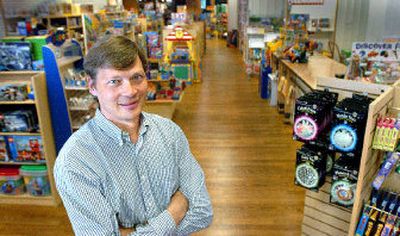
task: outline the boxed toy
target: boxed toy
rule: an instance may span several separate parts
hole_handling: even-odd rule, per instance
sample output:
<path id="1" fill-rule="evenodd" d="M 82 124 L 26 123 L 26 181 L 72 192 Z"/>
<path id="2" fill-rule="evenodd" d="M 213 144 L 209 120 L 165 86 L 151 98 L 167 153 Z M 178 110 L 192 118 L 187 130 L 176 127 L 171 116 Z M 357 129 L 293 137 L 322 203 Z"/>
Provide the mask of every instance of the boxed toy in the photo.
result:
<path id="1" fill-rule="evenodd" d="M 8 141 L 10 153 L 12 159 L 17 162 L 45 162 L 45 156 L 44 156 L 42 140 L 40 136 L 9 136 Z"/>
<path id="2" fill-rule="evenodd" d="M 0 136 L 0 161 L 8 161 L 9 159 L 7 148 L 6 137 L 4 136 Z"/>
<path id="3" fill-rule="evenodd" d="M 345 154 L 343 154 L 336 162 L 334 165 L 333 171 L 331 191 L 330 198 L 330 202 L 338 205 L 346 207 L 350 207 L 354 204 L 357 184 L 358 176 L 359 163 L 359 159 L 354 157 L 350 157 Z"/>
<path id="4" fill-rule="evenodd" d="M 35 112 L 31 110 L 22 110 L 18 111 L 14 111 L 10 112 L 0 113 L 1 118 L 4 123 L 4 127 L 3 125 L 2 130 L 4 132 L 31 132 L 38 131 L 39 129 L 37 117 Z"/>
<path id="5" fill-rule="evenodd" d="M 0 71 L 4 71 L 25 70 L 32 70 L 31 46 L 31 43 L 27 42 L 0 42 Z"/>
<path id="6" fill-rule="evenodd" d="M 307 145 L 303 145 L 301 149 L 297 151 L 296 165 L 295 178 L 295 184 L 311 190 L 317 191 L 325 182 L 326 171 L 328 167 L 327 164 L 327 152 L 323 149 L 319 149 L 315 147 Z"/>
<path id="7" fill-rule="evenodd" d="M 24 191 L 24 183 L 22 177 L 21 177 L 18 169 L 17 168 L 9 167 L 1 167 L 0 170 L 0 188 L 1 186 L 0 193 L 3 194 L 15 195 L 22 194 Z"/>

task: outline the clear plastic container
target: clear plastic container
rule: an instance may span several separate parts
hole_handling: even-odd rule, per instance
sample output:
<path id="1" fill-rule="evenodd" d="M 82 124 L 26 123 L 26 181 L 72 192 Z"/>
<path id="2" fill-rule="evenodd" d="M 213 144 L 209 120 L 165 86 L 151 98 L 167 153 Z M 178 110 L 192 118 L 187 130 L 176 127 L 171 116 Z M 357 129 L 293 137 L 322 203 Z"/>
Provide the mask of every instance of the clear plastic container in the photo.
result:
<path id="1" fill-rule="evenodd" d="M 24 182 L 17 168 L 0 168 L 0 184 L 1 188 L 0 189 L 0 193 L 3 194 L 16 195 L 24 193 Z"/>
<path id="2" fill-rule="evenodd" d="M 33 196 L 47 196 L 51 194 L 50 187 L 49 179 L 48 176 L 47 167 L 43 165 L 35 166 L 29 166 L 23 165 L 20 169 L 20 173 L 23 177 L 26 187 L 28 193 Z"/>

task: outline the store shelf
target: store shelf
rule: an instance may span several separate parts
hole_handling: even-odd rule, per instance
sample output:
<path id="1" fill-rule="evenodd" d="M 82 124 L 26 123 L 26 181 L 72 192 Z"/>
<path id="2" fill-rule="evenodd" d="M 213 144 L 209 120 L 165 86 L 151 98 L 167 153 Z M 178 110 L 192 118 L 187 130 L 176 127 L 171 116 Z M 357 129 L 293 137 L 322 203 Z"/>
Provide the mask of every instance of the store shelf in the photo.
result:
<path id="1" fill-rule="evenodd" d="M 40 133 L 36 133 L 22 132 L 0 132 L 0 135 L 5 136 L 11 136 L 9 135 L 18 136 L 38 136 L 42 135 Z"/>
<path id="2" fill-rule="evenodd" d="M 67 86 L 66 85 L 65 90 L 77 90 L 86 91 L 90 89 L 87 87 L 77 87 Z"/>
<path id="3" fill-rule="evenodd" d="M 0 72 L 0 76 L 3 75 L 31 75 L 43 72 L 41 71 L 36 71 L 26 70 L 22 70 L 20 71 L 2 71 Z"/>
<path id="4" fill-rule="evenodd" d="M 3 161 L 0 161 L 0 165 L 34 165 L 32 166 L 39 165 L 44 165 L 47 163 L 33 162 L 17 162 L 11 161 L 7 162 Z"/>
<path id="5" fill-rule="evenodd" d="M 148 62 L 153 63 L 159 63 L 161 59 L 153 58 L 148 58 Z"/>
<path id="6" fill-rule="evenodd" d="M 51 196 L 32 196 L 26 193 L 25 194 L 19 195 L 1 195 L 0 193 L 0 204 L 8 204 L 29 205 L 35 205 L 48 206 L 52 206 L 57 205 Z"/>
<path id="7" fill-rule="evenodd" d="M 70 111 L 88 111 L 90 108 L 90 106 L 86 107 L 73 107 L 71 106 L 69 107 Z"/>
<path id="8" fill-rule="evenodd" d="M 159 99 L 157 100 L 147 100 L 146 103 L 172 103 L 179 102 L 179 100 L 165 99 Z"/>
<path id="9" fill-rule="evenodd" d="M 64 67 L 62 66 L 70 65 L 70 64 L 80 60 L 83 58 L 80 56 L 73 56 L 71 57 L 64 57 L 60 59 L 59 59 L 57 63 L 59 67 Z"/>
<path id="10" fill-rule="evenodd" d="M 23 101 L 0 101 L 0 105 L 20 105 L 31 104 L 35 104 L 35 101 L 33 100 L 27 100 Z"/>
<path id="11" fill-rule="evenodd" d="M 80 17 L 82 16 L 79 14 L 65 14 L 63 15 L 50 15 L 46 18 L 52 19 L 65 18 Z"/>
<path id="12" fill-rule="evenodd" d="M 81 26 L 72 26 L 68 27 L 68 29 L 80 29 L 83 27 Z"/>
<path id="13" fill-rule="evenodd" d="M 149 79 L 146 81 L 151 82 L 169 82 L 171 79 L 164 80 L 160 79 Z"/>

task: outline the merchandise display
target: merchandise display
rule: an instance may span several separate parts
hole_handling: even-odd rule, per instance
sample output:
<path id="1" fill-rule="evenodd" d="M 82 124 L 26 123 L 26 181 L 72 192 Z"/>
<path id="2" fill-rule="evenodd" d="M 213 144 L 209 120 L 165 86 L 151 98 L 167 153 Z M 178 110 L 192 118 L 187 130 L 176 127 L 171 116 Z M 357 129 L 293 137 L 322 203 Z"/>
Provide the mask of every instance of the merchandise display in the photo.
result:
<path id="1" fill-rule="evenodd" d="M 373 143 L 373 148 L 376 149 L 393 152 L 397 145 L 399 140 L 400 134 L 399 129 L 400 131 L 400 119 L 398 119 L 391 117 L 380 117 L 377 119 L 377 123 L 374 136 Z"/>
<path id="2" fill-rule="evenodd" d="M 396 236 L 400 234 L 400 194 L 386 190 L 375 191 L 376 190 L 371 192 L 371 196 L 369 202 L 365 205 L 359 220 L 357 228 L 355 234 L 357 236 L 370 236 L 374 235 L 389 236 Z"/>
<path id="3" fill-rule="evenodd" d="M 400 152 L 396 152 L 398 151 L 391 153 L 392 152 L 387 153 L 387 155 L 386 159 L 382 164 L 380 169 L 377 175 L 373 181 L 372 183 L 372 187 L 377 190 L 379 190 L 387 177 L 389 175 L 396 165 L 397 164 L 400 157 Z M 400 147 L 397 149 L 400 150 Z"/>
<path id="4" fill-rule="evenodd" d="M 397 43 L 375 42 L 354 42 L 352 49 L 352 55 L 349 64 L 346 78 L 350 80 L 357 80 L 374 83 L 385 84 L 392 84 L 398 80 L 400 76 L 400 49 Z"/>

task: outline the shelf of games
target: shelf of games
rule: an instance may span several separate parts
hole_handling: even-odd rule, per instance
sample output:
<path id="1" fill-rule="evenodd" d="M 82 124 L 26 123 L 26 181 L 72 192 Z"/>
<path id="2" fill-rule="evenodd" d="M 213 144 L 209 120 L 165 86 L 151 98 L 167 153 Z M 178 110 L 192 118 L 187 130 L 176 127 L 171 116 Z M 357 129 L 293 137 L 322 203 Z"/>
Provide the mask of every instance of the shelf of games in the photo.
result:
<path id="1" fill-rule="evenodd" d="M 56 155 L 48 102 L 45 76 L 43 72 L 25 71 L 17 71 L 15 72 L 0 72 L 1 101 L 0 102 L 0 164 L 1 172 L 0 181 L 1 185 L 0 204 L 54 205 L 58 205 L 60 200 L 56 190 L 52 171 Z M 41 177 L 35 177 L 26 175 L 26 169 L 31 168 L 41 168 Z M 13 172 L 15 174 L 7 175 L 5 174 Z"/>

